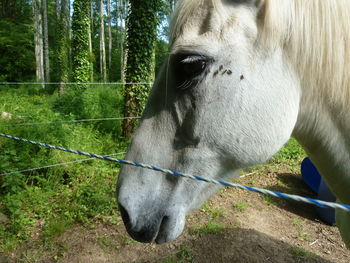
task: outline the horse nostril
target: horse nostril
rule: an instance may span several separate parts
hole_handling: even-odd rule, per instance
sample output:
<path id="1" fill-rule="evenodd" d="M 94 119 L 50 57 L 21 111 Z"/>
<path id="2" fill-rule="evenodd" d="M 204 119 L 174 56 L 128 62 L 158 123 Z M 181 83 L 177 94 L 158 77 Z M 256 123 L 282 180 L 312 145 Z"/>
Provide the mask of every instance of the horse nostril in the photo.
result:
<path id="1" fill-rule="evenodd" d="M 119 208 L 122 218 L 127 229 L 131 228 L 131 223 L 129 215 L 126 209 L 119 203 Z"/>
<path id="2" fill-rule="evenodd" d="M 164 216 L 161 221 L 160 226 L 159 232 L 163 232 L 165 229 L 168 223 L 170 218 L 168 216 Z"/>
<path id="3" fill-rule="evenodd" d="M 147 243 L 152 242 L 155 238 L 158 232 L 159 228 L 159 224 L 161 222 L 161 218 L 158 222 L 158 220 L 154 221 L 159 223 L 157 225 L 157 223 L 149 223 L 153 221 L 151 221 L 147 223 L 147 219 L 146 222 L 142 221 L 142 224 L 133 223 L 128 212 L 124 206 L 119 203 L 118 203 L 121 215 L 122 218 L 127 231 L 130 236 L 134 239 L 140 242 Z"/>

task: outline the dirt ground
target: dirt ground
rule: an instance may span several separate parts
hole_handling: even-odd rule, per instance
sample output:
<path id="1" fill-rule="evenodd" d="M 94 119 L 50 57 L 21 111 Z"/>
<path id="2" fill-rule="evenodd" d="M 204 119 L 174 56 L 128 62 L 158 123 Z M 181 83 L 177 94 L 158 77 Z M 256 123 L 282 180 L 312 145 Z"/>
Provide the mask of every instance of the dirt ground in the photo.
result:
<path id="1" fill-rule="evenodd" d="M 217 194 L 200 210 L 188 216 L 186 229 L 181 237 L 173 243 L 162 245 L 136 243 L 127 236 L 123 224 L 100 223 L 88 227 L 74 226 L 53 241 L 46 245 L 41 241 L 27 243 L 11 255 L 0 255 L 0 263 L 25 262 L 96 263 L 103 262 L 215 262 L 274 262 L 278 263 L 289 262 L 329 262 L 346 263 L 350 262 L 350 250 L 346 249 L 336 227 L 329 226 L 321 222 L 316 215 L 314 207 L 294 202 L 264 197 L 258 194 L 235 189 L 223 189 Z M 242 184 L 296 194 L 314 197 L 313 193 L 304 185 L 299 174 L 290 171 L 288 167 L 279 167 L 265 166 L 259 169 L 256 174 L 240 177 L 237 181 Z"/>

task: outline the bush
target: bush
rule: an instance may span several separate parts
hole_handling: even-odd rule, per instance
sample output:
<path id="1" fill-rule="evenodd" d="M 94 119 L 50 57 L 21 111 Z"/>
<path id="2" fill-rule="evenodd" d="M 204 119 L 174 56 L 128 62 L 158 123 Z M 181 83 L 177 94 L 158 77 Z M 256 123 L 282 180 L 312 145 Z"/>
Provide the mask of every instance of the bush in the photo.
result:
<path id="1" fill-rule="evenodd" d="M 14 245 L 20 241 L 29 238 L 31 232 L 38 231 L 38 220 L 45 223 L 43 229 L 43 235 L 51 236 L 55 233 L 59 234 L 61 229 L 77 222 L 86 222 L 115 213 L 117 208 L 114 198 L 114 191 L 118 165 L 101 161 L 90 161 L 20 173 L 16 173 L 0 176 L 0 213 L 7 215 L 10 220 L 8 224 L 0 226 L 0 251 L 14 249 Z M 8 112 L 12 114 L 12 120 L 0 119 L 1 132 L 15 136 L 55 145 L 104 155 L 125 151 L 127 142 L 120 138 L 120 123 L 113 121 L 103 122 L 61 123 L 38 125 L 10 126 L 26 123 L 49 122 L 78 119 L 84 119 L 121 116 L 123 102 L 120 89 L 102 86 L 96 89 L 92 88 L 81 94 L 81 98 L 85 103 L 81 111 L 75 111 L 68 95 L 62 97 L 45 95 L 39 90 L 32 87 L 29 91 L 23 87 L 13 90 L 0 91 L 0 112 Z M 59 151 L 55 151 L 29 144 L 0 138 L 0 174 L 72 161 L 86 158 Z"/>

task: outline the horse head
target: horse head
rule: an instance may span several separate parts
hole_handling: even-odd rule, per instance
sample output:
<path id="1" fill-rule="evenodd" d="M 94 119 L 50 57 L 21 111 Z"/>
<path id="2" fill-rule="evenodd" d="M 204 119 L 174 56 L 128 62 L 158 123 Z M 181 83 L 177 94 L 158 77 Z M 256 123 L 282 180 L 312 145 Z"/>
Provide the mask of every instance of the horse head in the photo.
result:
<path id="1" fill-rule="evenodd" d="M 261 38 L 265 7 L 264 1 L 252 0 L 206 0 L 198 1 L 184 0 L 179 3 L 178 10 L 174 16 L 170 52 L 162 72 L 157 78 L 139 126 L 133 137 L 126 159 L 147 163 L 188 173 L 202 175 L 217 179 L 232 178 L 240 169 L 267 161 L 289 140 L 297 119 L 300 93 L 297 77 L 280 47 L 268 48 Z M 217 186 L 200 183 L 137 168 L 124 166 L 121 171 L 117 187 L 118 199 L 122 216 L 129 234 L 138 241 L 164 243 L 175 239 L 182 233 L 185 223 L 185 216 L 191 211 L 201 206 L 208 197 L 218 190 Z"/>

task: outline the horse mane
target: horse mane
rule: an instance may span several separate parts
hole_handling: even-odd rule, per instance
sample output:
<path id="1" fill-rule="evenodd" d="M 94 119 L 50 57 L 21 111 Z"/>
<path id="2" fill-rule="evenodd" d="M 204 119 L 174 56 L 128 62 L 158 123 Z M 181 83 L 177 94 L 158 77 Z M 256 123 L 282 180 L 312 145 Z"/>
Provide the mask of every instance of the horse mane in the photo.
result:
<path id="1" fill-rule="evenodd" d="M 315 100 L 322 99 L 328 104 L 339 106 L 345 111 L 350 101 L 350 0 L 264 0 L 264 5 L 258 18 L 259 36 L 258 42 L 268 49 L 282 48 L 286 53 L 288 58 L 301 78 L 302 85 L 316 96 Z M 171 35 L 172 41 L 180 34 L 183 26 L 194 12 L 207 3 L 218 12 L 224 12 L 222 5 L 223 0 L 180 0 L 173 19 Z"/>

